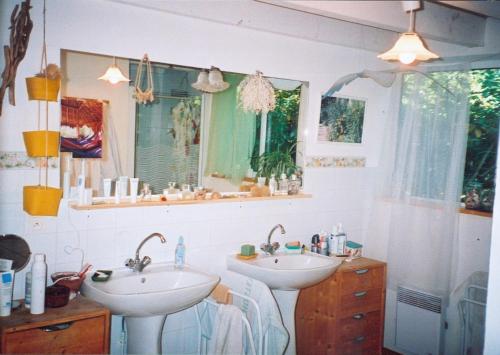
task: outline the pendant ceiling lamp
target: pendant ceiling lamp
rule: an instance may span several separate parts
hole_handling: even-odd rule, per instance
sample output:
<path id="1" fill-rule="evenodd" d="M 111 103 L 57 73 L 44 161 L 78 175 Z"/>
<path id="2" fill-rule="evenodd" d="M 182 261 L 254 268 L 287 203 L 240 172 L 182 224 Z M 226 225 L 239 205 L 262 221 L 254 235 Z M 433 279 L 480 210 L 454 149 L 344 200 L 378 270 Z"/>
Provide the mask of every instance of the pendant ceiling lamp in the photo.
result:
<path id="1" fill-rule="evenodd" d="M 398 60 L 404 64 L 410 64 L 416 61 L 425 61 L 439 58 L 439 56 L 426 48 L 421 38 L 414 30 L 414 20 L 415 16 L 414 11 L 420 7 L 419 1 L 412 1 L 404 2 L 403 0 L 403 6 L 406 11 L 410 11 L 410 24 L 408 32 L 402 33 L 397 41 L 391 49 L 377 56 L 378 58 L 389 61 Z M 411 5 L 416 3 L 416 6 L 407 9 L 408 4 Z"/>
<path id="2" fill-rule="evenodd" d="M 113 57 L 113 65 L 109 66 L 105 73 L 105 74 L 98 78 L 98 80 L 102 80 L 107 81 L 112 84 L 116 84 L 120 82 L 129 82 L 130 80 L 124 75 L 123 74 L 119 68 L 116 63 L 116 59 L 117 58 Z"/>

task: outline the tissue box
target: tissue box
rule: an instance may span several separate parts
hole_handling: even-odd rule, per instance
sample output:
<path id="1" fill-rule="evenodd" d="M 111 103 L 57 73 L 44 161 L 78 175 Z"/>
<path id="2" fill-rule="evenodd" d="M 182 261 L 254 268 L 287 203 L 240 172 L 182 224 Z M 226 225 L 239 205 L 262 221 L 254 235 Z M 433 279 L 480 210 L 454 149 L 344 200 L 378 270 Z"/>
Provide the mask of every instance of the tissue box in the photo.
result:
<path id="1" fill-rule="evenodd" d="M 358 258 L 362 256 L 362 245 L 358 243 L 351 241 L 347 241 L 345 247 L 345 253 L 347 256 L 348 254 L 351 259 Z"/>

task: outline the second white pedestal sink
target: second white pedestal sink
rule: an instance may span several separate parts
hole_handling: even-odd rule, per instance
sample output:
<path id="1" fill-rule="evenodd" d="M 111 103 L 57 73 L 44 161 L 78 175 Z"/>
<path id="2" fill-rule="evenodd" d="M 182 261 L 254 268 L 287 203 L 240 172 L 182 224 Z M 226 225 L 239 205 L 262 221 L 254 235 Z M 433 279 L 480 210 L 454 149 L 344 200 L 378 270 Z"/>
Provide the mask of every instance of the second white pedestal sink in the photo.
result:
<path id="1" fill-rule="evenodd" d="M 166 315 L 177 312 L 190 307 L 207 297 L 220 280 L 218 276 L 205 273 L 186 265 L 183 269 L 175 269 L 172 263 L 151 265 L 141 272 L 135 272 L 127 268 L 114 269 L 111 278 L 105 282 L 94 282 L 89 278 L 85 280 L 81 290 L 84 295 L 104 305 L 110 309 L 112 314 L 126 316 L 128 338 L 128 354 L 161 353 L 161 336 L 163 325 Z"/>
<path id="2" fill-rule="evenodd" d="M 238 259 L 236 255 L 231 255 L 227 257 L 227 268 L 251 278 L 259 280 L 265 283 L 272 291 L 275 297 L 281 312 L 283 322 L 290 335 L 290 341 L 286 350 L 286 354 L 295 354 L 295 308 L 298 296 L 299 289 L 311 286 L 322 281 L 331 275 L 340 265 L 343 259 L 339 258 L 322 256 L 314 253 L 296 254 L 278 254 L 270 255 L 259 254 L 256 259 L 246 260 Z"/>

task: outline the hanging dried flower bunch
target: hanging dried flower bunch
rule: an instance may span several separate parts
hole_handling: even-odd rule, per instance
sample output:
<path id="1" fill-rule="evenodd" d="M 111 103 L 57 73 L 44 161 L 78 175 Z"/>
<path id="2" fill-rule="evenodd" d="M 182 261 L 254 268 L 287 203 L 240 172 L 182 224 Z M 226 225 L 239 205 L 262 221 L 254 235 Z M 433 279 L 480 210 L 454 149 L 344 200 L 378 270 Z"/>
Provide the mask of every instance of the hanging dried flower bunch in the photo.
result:
<path id="1" fill-rule="evenodd" d="M 249 112 L 261 113 L 262 112 L 266 113 L 275 109 L 276 102 L 274 89 L 269 80 L 262 76 L 262 72 L 257 71 L 255 75 L 248 75 L 239 85 L 237 91 L 239 105 L 244 111 Z"/>

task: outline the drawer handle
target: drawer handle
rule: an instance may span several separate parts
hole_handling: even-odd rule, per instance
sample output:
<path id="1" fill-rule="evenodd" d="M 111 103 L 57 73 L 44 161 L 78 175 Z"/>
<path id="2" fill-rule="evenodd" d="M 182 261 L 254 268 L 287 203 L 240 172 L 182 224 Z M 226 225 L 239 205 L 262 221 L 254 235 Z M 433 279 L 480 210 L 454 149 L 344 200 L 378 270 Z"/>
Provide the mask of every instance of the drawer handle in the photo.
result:
<path id="1" fill-rule="evenodd" d="M 364 342 L 365 338 L 364 336 L 359 336 L 355 338 L 354 337 L 353 343 L 359 344 L 363 342 Z"/>
<path id="2" fill-rule="evenodd" d="M 365 316 L 365 314 L 361 313 L 357 313 L 353 315 L 352 318 L 356 320 L 362 320 Z"/>
<path id="3" fill-rule="evenodd" d="M 367 293 L 367 291 L 361 291 L 360 292 L 356 292 L 355 291 L 354 296 L 359 298 L 361 297 L 364 297 Z"/>
<path id="4" fill-rule="evenodd" d="M 70 328 L 73 323 L 74 322 L 69 322 L 65 323 L 61 323 L 59 324 L 42 327 L 38 328 L 45 332 L 52 332 L 65 330 Z"/>
<path id="5" fill-rule="evenodd" d="M 368 269 L 358 269 L 360 270 L 355 270 L 355 273 L 359 275 L 361 275 L 366 273 L 370 270 Z"/>

